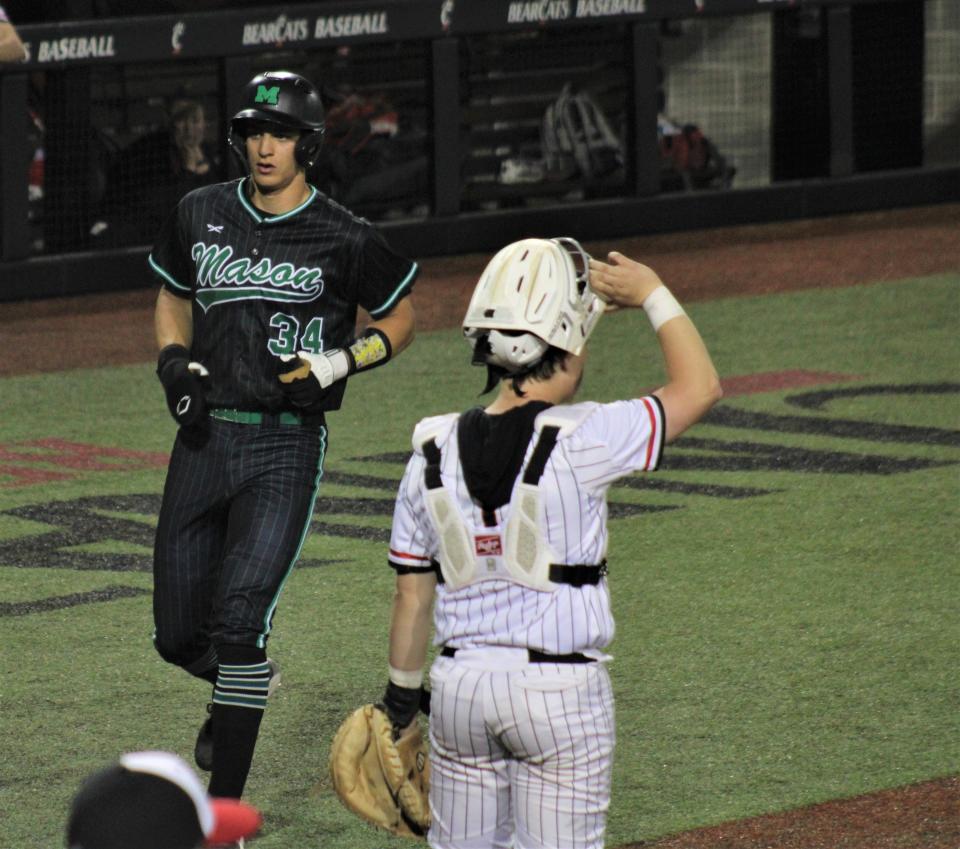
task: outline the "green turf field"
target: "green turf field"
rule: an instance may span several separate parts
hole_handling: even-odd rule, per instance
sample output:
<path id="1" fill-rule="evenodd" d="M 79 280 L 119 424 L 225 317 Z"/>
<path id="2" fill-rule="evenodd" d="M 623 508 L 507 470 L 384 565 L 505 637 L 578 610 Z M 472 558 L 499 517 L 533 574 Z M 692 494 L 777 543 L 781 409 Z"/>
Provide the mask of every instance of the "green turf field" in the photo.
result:
<path id="1" fill-rule="evenodd" d="M 662 470 L 614 489 L 610 581 L 618 624 L 612 672 L 617 698 L 618 739 L 608 837 L 610 847 L 712 823 L 951 774 L 960 762 L 960 706 L 957 684 L 960 470 L 960 275 L 695 304 L 689 307 L 725 379 L 784 372 L 805 375 L 808 385 L 731 395 L 668 452 Z M 0 380 L 0 847 L 61 847 L 66 806 L 84 776 L 126 750 L 163 747 L 190 757 L 209 687 L 164 664 L 151 648 L 150 554 L 157 504 L 174 429 L 150 364 Z M 329 740 L 347 711 L 382 694 L 393 575 L 385 563 L 393 493 L 417 418 L 472 405 L 484 380 L 456 331 L 424 333 L 394 365 L 353 381 L 344 410 L 332 417 L 327 472 L 312 534 L 281 602 L 269 650 L 283 667 L 284 683 L 268 708 L 247 795 L 267 817 L 257 847 L 351 849 L 408 845 L 367 828 L 338 805 L 325 777 Z M 656 386 L 663 376 L 656 344 L 642 311 L 605 317 L 594 339 L 582 397 L 609 400 Z"/>

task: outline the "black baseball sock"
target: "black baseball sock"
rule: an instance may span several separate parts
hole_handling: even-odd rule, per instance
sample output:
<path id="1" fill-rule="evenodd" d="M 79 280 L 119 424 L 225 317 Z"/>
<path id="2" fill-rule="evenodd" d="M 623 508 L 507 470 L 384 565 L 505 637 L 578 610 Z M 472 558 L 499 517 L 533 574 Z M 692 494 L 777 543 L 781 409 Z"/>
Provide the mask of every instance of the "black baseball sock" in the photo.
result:
<path id="1" fill-rule="evenodd" d="M 212 715 L 213 723 L 213 763 L 209 792 L 211 796 L 241 798 L 251 765 L 268 692 L 270 668 L 267 663 L 265 650 L 249 646 L 222 644 L 217 647 L 219 662 L 219 672 L 214 691 Z"/>

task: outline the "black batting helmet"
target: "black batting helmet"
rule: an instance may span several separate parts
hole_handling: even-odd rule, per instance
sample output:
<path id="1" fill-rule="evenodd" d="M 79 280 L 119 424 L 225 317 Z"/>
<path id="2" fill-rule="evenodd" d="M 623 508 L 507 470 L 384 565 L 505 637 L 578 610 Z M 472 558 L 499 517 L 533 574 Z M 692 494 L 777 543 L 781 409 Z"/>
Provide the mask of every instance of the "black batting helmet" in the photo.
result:
<path id="1" fill-rule="evenodd" d="M 296 161 L 308 170 L 316 161 L 322 143 L 325 125 L 325 115 L 321 97 L 317 88 L 303 76 L 287 71 L 271 71 L 256 75 L 246 86 L 242 94 L 242 108 L 231 118 L 229 130 L 229 142 L 245 164 L 247 160 L 244 142 L 246 134 L 244 125 L 250 121 L 266 121 L 301 131 L 295 150 Z"/>

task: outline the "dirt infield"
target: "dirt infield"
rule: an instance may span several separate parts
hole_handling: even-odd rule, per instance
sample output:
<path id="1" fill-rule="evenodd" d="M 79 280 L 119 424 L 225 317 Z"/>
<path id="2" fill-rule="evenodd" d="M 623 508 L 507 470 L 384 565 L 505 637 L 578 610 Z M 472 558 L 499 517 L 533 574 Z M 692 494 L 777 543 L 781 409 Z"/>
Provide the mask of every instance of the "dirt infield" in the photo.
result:
<path id="1" fill-rule="evenodd" d="M 596 256 L 614 248 L 652 265 L 682 300 L 690 301 L 819 287 L 841 286 L 960 270 L 960 203 L 806 221 L 633 238 L 586 245 Z M 645 849 L 960 849 L 960 777 L 954 777 L 709 827 L 633 845 Z M 122 293 L 0 304 L 0 377 L 75 368 L 153 362 L 156 356 L 151 315 L 157 288 L 144 268 L 143 288 Z M 486 254 L 424 260 L 414 299 L 421 331 L 458 325 Z"/>
<path id="2" fill-rule="evenodd" d="M 682 833 L 653 842 L 641 842 L 622 849 L 957 849 L 960 845 L 960 777 L 948 778 L 870 794 L 846 800 L 837 800 L 782 813 L 771 814 Z"/>
<path id="3" fill-rule="evenodd" d="M 708 230 L 589 243 L 588 249 L 598 257 L 613 248 L 651 264 L 683 301 L 819 287 L 849 285 L 960 269 L 960 203 L 795 222 Z M 0 376 L 104 365 L 147 362 L 156 358 L 152 327 L 152 309 L 157 289 L 145 266 L 143 288 L 127 292 L 0 304 Z M 488 256 L 476 255 L 424 260 L 414 297 L 420 330 L 457 326 L 466 308 L 470 292 Z"/>

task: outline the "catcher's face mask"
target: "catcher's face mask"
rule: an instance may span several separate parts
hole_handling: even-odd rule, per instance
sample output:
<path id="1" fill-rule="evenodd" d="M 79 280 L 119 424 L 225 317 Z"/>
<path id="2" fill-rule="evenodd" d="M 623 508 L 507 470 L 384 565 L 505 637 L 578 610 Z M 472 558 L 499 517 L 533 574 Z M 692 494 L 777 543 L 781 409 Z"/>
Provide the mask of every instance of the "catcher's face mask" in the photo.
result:
<path id="1" fill-rule="evenodd" d="M 537 362 L 551 345 L 579 356 L 606 306 L 589 287 L 589 257 L 577 241 L 571 238 L 550 239 L 528 239 L 512 243 L 499 251 L 486 266 L 476 286 L 463 323 L 464 335 L 476 351 L 481 338 L 483 361 L 514 374 Z"/>

